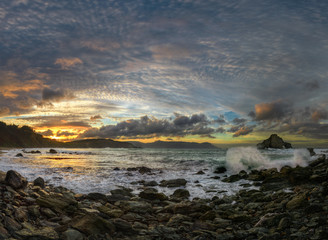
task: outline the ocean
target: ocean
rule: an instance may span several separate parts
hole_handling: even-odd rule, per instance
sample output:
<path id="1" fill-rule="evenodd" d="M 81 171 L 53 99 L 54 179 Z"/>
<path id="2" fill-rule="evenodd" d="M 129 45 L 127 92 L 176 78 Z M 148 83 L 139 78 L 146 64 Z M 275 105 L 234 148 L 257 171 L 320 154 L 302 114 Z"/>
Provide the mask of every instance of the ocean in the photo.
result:
<path id="1" fill-rule="evenodd" d="M 244 188 L 255 188 L 249 181 L 243 180 L 233 183 L 226 183 L 221 181 L 224 177 L 237 173 L 242 170 L 246 170 L 277 167 L 278 171 L 282 166 L 288 165 L 294 167 L 298 165 L 305 166 L 311 161 L 310 153 L 305 149 L 281 149 L 258 150 L 252 147 L 238 147 L 227 149 L 125 149 L 104 148 L 100 149 L 56 149 L 57 154 L 49 154 L 49 148 L 33 149 L 25 149 L 26 152 L 40 150 L 41 154 L 24 153 L 22 149 L 2 150 L 0 157 L 0 171 L 7 171 L 12 169 L 18 171 L 30 181 L 40 177 L 44 178 L 46 182 L 55 186 L 63 186 L 79 193 L 98 192 L 108 194 L 110 190 L 122 187 L 131 188 L 136 194 L 143 189 L 142 181 L 155 181 L 159 183 L 163 180 L 182 178 L 187 180 L 186 188 L 190 193 L 192 198 L 211 198 L 215 196 L 231 195 Z M 158 190 L 169 196 L 177 189 L 155 186 Z M 151 168 L 151 172 L 143 174 L 128 168 L 143 167 Z M 227 172 L 215 175 L 214 170 L 221 166 L 227 167 Z M 325 149 L 315 149 L 316 154 L 328 151 Z M 22 153 L 24 157 L 16 157 L 17 153 Z M 200 170 L 204 174 L 197 174 Z"/>

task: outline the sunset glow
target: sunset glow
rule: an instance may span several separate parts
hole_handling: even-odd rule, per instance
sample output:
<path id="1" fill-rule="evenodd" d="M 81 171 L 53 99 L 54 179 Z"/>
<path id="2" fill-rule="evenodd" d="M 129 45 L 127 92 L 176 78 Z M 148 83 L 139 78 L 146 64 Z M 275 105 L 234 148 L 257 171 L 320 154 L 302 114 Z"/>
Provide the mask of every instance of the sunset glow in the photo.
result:
<path id="1" fill-rule="evenodd" d="M 136 1 L 34 1 L 6 0 L 0 2 L 0 120 L 8 124 L 27 125 L 45 137 L 61 141 L 96 138 L 108 138 L 125 141 L 178 141 L 209 142 L 219 145 L 252 145 L 276 132 L 295 145 L 328 146 L 328 4 L 308 1 L 174 1 L 154 2 Z"/>

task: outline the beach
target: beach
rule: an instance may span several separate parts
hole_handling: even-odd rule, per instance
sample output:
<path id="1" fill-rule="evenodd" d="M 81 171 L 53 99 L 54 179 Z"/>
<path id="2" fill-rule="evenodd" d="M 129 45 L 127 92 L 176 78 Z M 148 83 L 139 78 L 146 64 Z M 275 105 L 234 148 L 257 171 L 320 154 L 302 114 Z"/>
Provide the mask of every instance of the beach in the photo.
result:
<path id="1" fill-rule="evenodd" d="M 191 198 L 187 186 L 192 183 L 184 179 L 169 179 L 161 183 L 163 188 L 172 188 L 171 194 L 161 192 L 154 186 L 145 186 L 136 193 L 133 189 L 122 187 L 115 188 L 106 193 L 93 192 L 85 193 L 79 193 L 61 186 L 56 186 L 47 183 L 41 178 L 28 182 L 24 177 L 13 171 L 1 172 L 1 189 L 2 219 L 0 227 L 0 236 L 4 239 L 8 238 L 21 239 L 323 239 L 327 239 L 328 189 L 328 162 L 324 154 L 316 154 L 306 166 L 273 168 L 247 171 L 243 170 L 237 173 L 227 175 L 221 180 L 229 184 L 246 180 L 255 188 L 248 188 L 240 189 L 233 194 L 220 195 L 209 198 Z M 148 171 L 146 167 L 134 169 L 136 171 Z"/>

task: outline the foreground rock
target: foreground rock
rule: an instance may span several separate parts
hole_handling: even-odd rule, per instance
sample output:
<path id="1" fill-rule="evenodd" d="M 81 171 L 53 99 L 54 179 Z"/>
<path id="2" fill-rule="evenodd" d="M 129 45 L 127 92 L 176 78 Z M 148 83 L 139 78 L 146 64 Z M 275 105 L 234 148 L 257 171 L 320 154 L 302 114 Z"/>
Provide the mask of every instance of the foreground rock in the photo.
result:
<path id="1" fill-rule="evenodd" d="M 261 143 L 257 144 L 257 148 L 259 149 L 276 148 L 281 149 L 286 148 L 284 149 L 292 148 L 292 145 L 290 143 L 286 142 L 284 142 L 284 140 L 276 134 L 272 134 L 269 138 L 265 140 Z"/>
<path id="2" fill-rule="evenodd" d="M 328 162 L 325 155 L 321 155 L 307 167 L 284 167 L 279 171 L 275 169 L 254 170 L 248 173 L 244 171 L 229 177 L 229 181 L 241 179 L 251 179 L 261 190 L 242 190 L 234 196 L 215 197 L 211 199 L 197 199 L 189 200 L 190 194 L 183 186 L 188 182 L 183 179 L 173 179 L 160 183 L 166 187 L 179 186 L 169 198 L 155 189 L 150 187 L 142 189 L 138 196 L 132 194 L 131 189 L 123 188 L 112 190 L 110 196 L 98 193 L 77 194 L 65 188 L 49 186 L 39 179 L 33 183 L 27 183 L 21 175 L 13 171 L 1 174 L 6 176 L 6 180 L 0 183 L 0 202 L 1 206 L 0 229 L 0 239 L 34 239 L 55 240 L 64 239 L 68 240 L 101 239 L 134 239 L 138 240 L 163 239 L 271 239 L 328 239 L 327 217 L 328 213 Z"/>

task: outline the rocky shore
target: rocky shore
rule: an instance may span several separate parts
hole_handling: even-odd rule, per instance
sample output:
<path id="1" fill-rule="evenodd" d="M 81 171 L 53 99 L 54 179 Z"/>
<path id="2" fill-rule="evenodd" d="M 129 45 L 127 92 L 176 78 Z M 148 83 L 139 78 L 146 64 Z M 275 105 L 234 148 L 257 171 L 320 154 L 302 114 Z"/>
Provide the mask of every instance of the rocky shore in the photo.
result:
<path id="1" fill-rule="evenodd" d="M 130 189 L 123 188 L 112 190 L 110 194 L 90 193 L 85 195 L 75 193 L 65 188 L 47 185 L 42 178 L 38 178 L 33 182 L 27 182 L 25 178 L 15 171 L 0 172 L 0 202 L 1 206 L 0 225 L 0 239 L 42 239 L 46 240 L 62 239 L 71 240 L 94 239 L 137 239 L 141 240 L 156 239 L 267 239 L 328 239 L 327 217 L 328 213 L 328 160 L 325 155 L 320 155 L 307 167 L 283 167 L 280 171 L 276 169 L 256 170 L 249 172 L 242 171 L 238 174 L 227 177 L 222 181 L 231 182 L 247 179 L 253 181 L 254 185 L 258 186 L 260 190 L 241 190 L 238 194 L 221 198 L 215 197 L 211 199 L 189 199 L 189 192 L 181 186 L 171 196 L 167 196 L 148 186 L 138 195 L 133 195 Z M 166 181 L 167 187 L 175 183 L 186 182 L 182 179 Z"/>

